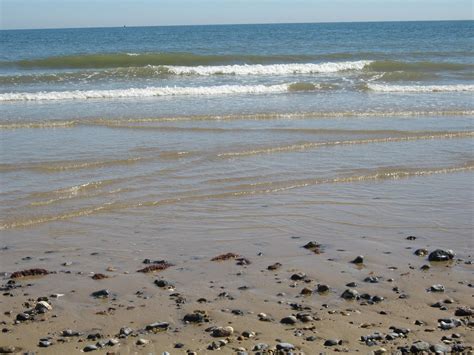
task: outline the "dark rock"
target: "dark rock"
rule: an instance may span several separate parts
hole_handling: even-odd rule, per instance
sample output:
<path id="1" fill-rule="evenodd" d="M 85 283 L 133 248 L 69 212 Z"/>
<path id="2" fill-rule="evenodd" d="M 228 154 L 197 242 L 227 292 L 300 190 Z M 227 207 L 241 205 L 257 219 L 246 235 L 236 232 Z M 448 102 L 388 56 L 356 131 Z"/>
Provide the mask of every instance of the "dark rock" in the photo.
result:
<path id="1" fill-rule="evenodd" d="M 95 351 L 99 349 L 96 345 L 87 345 L 87 346 L 83 348 L 83 352 L 88 352 Z"/>
<path id="2" fill-rule="evenodd" d="M 276 349 L 279 350 L 285 351 L 294 350 L 295 348 L 295 346 L 289 343 L 279 343 L 276 345 Z"/>
<path id="3" fill-rule="evenodd" d="M 312 295 L 313 291 L 309 288 L 306 287 L 302 289 L 300 293 L 300 294 L 305 295 Z"/>
<path id="4" fill-rule="evenodd" d="M 161 279 L 158 279 L 154 281 L 154 284 L 159 287 L 163 288 L 165 287 L 172 286 L 171 283 L 165 280 Z"/>
<path id="5" fill-rule="evenodd" d="M 333 346 L 340 345 L 341 341 L 336 339 L 329 339 L 324 342 L 324 346 Z"/>
<path id="6" fill-rule="evenodd" d="M 91 294 L 93 298 L 108 298 L 110 295 L 110 291 L 106 289 L 101 290 L 97 291 L 96 291 Z"/>
<path id="7" fill-rule="evenodd" d="M 44 339 L 42 340 L 40 340 L 38 344 L 39 347 L 43 347 L 44 348 L 48 347 L 52 345 L 52 342 L 48 340 Z"/>
<path id="8" fill-rule="evenodd" d="M 20 321 L 20 322 L 29 320 L 31 318 L 29 314 L 25 313 L 20 313 L 16 316 L 16 320 Z"/>
<path id="9" fill-rule="evenodd" d="M 351 300 L 358 299 L 359 297 L 359 293 L 355 290 L 351 289 L 347 289 L 342 293 L 341 297 L 347 300 Z"/>
<path id="10" fill-rule="evenodd" d="M 474 313 L 472 309 L 468 307 L 458 307 L 455 312 L 455 316 L 472 316 Z"/>
<path id="11" fill-rule="evenodd" d="M 193 323 L 200 323 L 207 322 L 209 321 L 208 317 L 206 313 L 201 311 L 196 311 L 192 313 L 190 313 L 185 315 L 183 319 L 184 322 Z"/>
<path id="12" fill-rule="evenodd" d="M 407 235 L 406 240 L 411 240 L 409 241 L 416 240 L 416 237 L 414 236 L 408 236 Z"/>
<path id="13" fill-rule="evenodd" d="M 378 277 L 374 276 L 369 276 L 364 279 L 364 282 L 373 283 L 378 283 L 379 281 Z"/>
<path id="14" fill-rule="evenodd" d="M 280 320 L 280 323 L 290 325 L 296 324 L 297 322 L 297 318 L 293 316 L 287 316 L 289 317 L 285 317 Z"/>
<path id="15" fill-rule="evenodd" d="M 455 255 L 453 251 L 448 249 L 444 250 L 440 249 L 436 249 L 436 250 L 430 253 L 428 259 L 430 261 L 446 261 L 451 260 L 453 259 Z"/>
<path id="16" fill-rule="evenodd" d="M 318 284 L 317 287 L 317 292 L 320 293 L 324 293 L 329 291 L 330 289 L 328 285 L 324 284 Z"/>
<path id="17" fill-rule="evenodd" d="M 267 269 L 272 271 L 279 270 L 277 269 L 281 268 L 282 264 L 278 262 L 277 262 L 273 264 L 268 266 Z"/>
<path id="18" fill-rule="evenodd" d="M 79 336 L 82 334 L 76 331 L 74 331 L 70 329 L 66 329 L 61 332 L 61 335 L 64 337 L 70 337 Z"/>
<path id="19" fill-rule="evenodd" d="M 352 259 L 351 263 L 358 264 L 363 264 L 364 260 L 364 257 L 360 255 L 358 256 L 353 260 Z"/>
<path id="20" fill-rule="evenodd" d="M 50 272 L 44 269 L 35 268 L 33 269 L 28 269 L 20 271 L 14 272 L 11 274 L 10 278 L 12 279 L 25 277 L 30 276 L 41 276 L 49 274 Z"/>
<path id="21" fill-rule="evenodd" d="M 290 278 L 291 280 L 296 281 L 302 280 L 306 278 L 306 274 L 304 273 L 301 272 L 293 274 Z"/>
<path id="22" fill-rule="evenodd" d="M 0 353 L 2 354 L 11 353 L 15 353 L 19 351 L 20 349 L 13 346 L 0 346 Z"/>
<path id="23" fill-rule="evenodd" d="M 349 282 L 349 283 L 345 285 L 348 287 L 354 288 L 358 286 L 356 282 Z"/>

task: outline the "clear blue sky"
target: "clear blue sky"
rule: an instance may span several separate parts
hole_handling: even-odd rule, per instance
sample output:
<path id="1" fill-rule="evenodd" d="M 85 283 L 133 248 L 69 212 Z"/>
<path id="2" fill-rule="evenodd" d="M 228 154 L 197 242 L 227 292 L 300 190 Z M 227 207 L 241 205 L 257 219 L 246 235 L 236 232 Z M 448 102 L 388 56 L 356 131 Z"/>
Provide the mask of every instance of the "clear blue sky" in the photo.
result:
<path id="1" fill-rule="evenodd" d="M 118 26 L 139 26 L 162 25 L 243 23 L 319 22 L 360 21 L 438 20 L 473 19 L 473 9 L 472 0 L 0 0 L 0 29 L 23 28 L 101 27 Z"/>

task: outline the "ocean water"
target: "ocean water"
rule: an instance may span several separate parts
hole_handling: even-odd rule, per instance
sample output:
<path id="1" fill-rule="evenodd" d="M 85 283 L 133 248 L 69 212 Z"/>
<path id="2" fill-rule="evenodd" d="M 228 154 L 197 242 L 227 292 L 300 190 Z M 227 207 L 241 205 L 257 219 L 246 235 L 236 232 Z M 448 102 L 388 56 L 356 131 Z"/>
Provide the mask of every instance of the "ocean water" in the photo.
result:
<path id="1" fill-rule="evenodd" d="M 353 233 L 388 235 L 408 229 L 439 237 L 448 234 L 466 242 L 472 237 L 474 104 L 473 21 L 425 22 L 204 26 L 0 31 L 0 41 L 1 227 L 5 242 L 27 238 L 48 238 L 51 234 L 128 236 L 132 228 L 158 226 L 174 237 L 178 231 L 183 238 L 204 238 L 210 229 L 221 237 L 252 237 L 252 233 L 312 234 L 316 228 L 324 237 Z"/>

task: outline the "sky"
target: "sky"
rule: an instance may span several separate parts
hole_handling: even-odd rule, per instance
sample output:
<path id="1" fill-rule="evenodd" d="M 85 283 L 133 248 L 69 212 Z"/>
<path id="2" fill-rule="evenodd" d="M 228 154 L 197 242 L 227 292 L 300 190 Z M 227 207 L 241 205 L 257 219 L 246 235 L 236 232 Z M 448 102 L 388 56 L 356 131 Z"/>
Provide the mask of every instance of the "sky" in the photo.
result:
<path id="1" fill-rule="evenodd" d="M 473 19 L 473 0 L 467 0 L 0 0 L 0 29 L 61 28 L 92 27 L 139 26 L 218 24 L 268 23 L 325 22 L 386 21 L 423 20 L 456 20 Z"/>

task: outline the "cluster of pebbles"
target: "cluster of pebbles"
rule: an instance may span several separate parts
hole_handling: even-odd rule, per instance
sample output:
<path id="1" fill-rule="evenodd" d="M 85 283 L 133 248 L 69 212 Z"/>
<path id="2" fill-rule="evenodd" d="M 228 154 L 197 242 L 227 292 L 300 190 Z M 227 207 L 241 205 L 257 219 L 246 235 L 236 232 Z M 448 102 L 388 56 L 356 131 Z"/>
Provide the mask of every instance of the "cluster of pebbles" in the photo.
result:
<path id="1" fill-rule="evenodd" d="M 117 327 L 114 333 L 68 328 L 54 334 L 48 334 L 38 340 L 36 349 L 25 349 L 22 343 L 15 344 L 16 332 L 28 331 L 25 325 L 55 319 L 55 301 L 64 294 L 53 294 L 29 299 L 21 305 L 25 308 L 17 314 L 7 310 L 3 312 L 0 353 L 43 353 L 59 344 L 75 342 L 76 351 L 88 352 L 99 351 L 108 354 L 120 354 L 122 344 L 136 347 L 135 352 L 139 353 L 148 346 L 156 342 L 156 335 L 165 333 L 175 340 L 171 346 L 177 353 L 200 354 L 221 350 L 239 355 L 252 354 L 315 354 L 325 352 L 354 352 L 354 345 L 343 337 L 321 338 L 318 324 L 323 318 L 332 315 L 349 316 L 371 306 L 384 304 L 387 300 L 382 295 L 363 292 L 364 285 L 392 284 L 395 280 L 379 275 L 369 275 L 364 278 L 341 285 L 332 285 L 317 283 L 301 271 L 286 273 L 285 265 L 276 261 L 258 272 L 276 276 L 279 282 L 286 281 L 292 289 L 301 289 L 295 299 L 287 300 L 284 293 L 276 294 L 279 299 L 272 307 L 280 307 L 288 312 L 284 317 L 275 317 L 264 312 L 258 312 L 258 303 L 252 312 L 239 309 L 221 309 L 222 313 L 251 318 L 254 326 L 249 329 L 237 329 L 233 326 L 215 321 L 208 310 L 199 308 L 199 304 L 208 308 L 214 301 L 201 297 L 196 299 L 196 309 L 173 321 L 159 319 L 152 323 Z M 413 325 L 417 330 L 395 325 L 383 328 L 374 323 L 359 324 L 360 328 L 368 331 L 360 338 L 357 345 L 367 347 L 366 352 L 374 354 L 393 353 L 401 354 L 415 353 L 419 354 L 472 353 L 473 309 L 467 305 L 462 305 L 446 295 L 446 288 L 441 284 L 433 284 L 423 292 L 443 295 L 443 299 L 433 304 L 426 305 L 446 312 L 446 316 L 435 320 L 436 324 L 428 327 L 424 320 L 414 320 Z M 12 297 L 32 286 L 36 277 L 44 277 L 54 272 L 42 269 L 27 269 L 6 274 L 4 284 L 0 287 L 4 297 Z M 196 296 L 180 292 L 173 281 L 160 277 L 151 281 L 157 292 L 165 292 L 178 312 Z M 452 263 L 455 259 L 454 251 L 439 249 L 434 250 L 418 249 L 413 254 L 427 259 L 428 263 L 422 266 L 419 272 L 429 269 L 429 263 Z M 150 274 L 163 271 L 175 265 L 167 261 L 145 259 L 137 272 Z M 341 307 L 337 308 L 324 304 L 317 308 L 303 301 L 315 295 L 332 295 L 341 300 Z M 239 266 L 248 269 L 252 267 L 251 261 L 238 254 L 229 252 L 210 259 L 214 263 L 233 261 Z M 277 338 L 271 342 L 262 340 L 269 323 L 280 327 L 298 342 Z M 100 288 L 90 294 L 91 299 L 102 300 L 107 303 L 119 302 L 119 298 L 112 290 Z M 181 341 L 180 333 L 189 328 L 201 333 L 201 342 L 206 345 L 199 347 L 195 343 L 186 344 L 186 340 Z M 312 241 L 302 247 L 318 255 L 324 253 L 324 249 L 319 243 Z M 425 342 L 421 328 L 427 333 L 440 332 L 439 342 L 434 343 Z M 394 296 L 391 301 L 408 298 L 408 294 L 395 285 L 392 289 Z M 362 267 L 368 262 L 360 254 L 348 263 Z M 234 296 L 223 290 L 216 299 L 235 300 Z M 100 282 L 109 276 L 95 273 L 91 278 Z M 145 300 L 148 295 L 138 290 L 135 295 Z M 116 307 L 112 305 L 102 314 L 112 314 Z M 382 309 L 377 314 L 388 316 L 387 312 Z M 237 290 L 246 291 L 248 286 L 240 286 Z M 301 348 L 300 340 L 304 341 L 306 351 Z M 416 240 L 411 235 L 407 240 Z M 171 353 L 164 350 L 163 355 Z"/>

